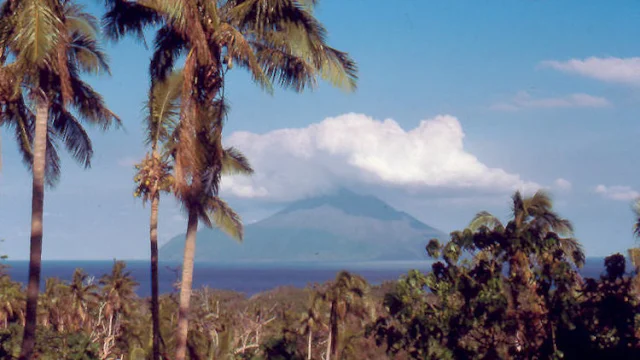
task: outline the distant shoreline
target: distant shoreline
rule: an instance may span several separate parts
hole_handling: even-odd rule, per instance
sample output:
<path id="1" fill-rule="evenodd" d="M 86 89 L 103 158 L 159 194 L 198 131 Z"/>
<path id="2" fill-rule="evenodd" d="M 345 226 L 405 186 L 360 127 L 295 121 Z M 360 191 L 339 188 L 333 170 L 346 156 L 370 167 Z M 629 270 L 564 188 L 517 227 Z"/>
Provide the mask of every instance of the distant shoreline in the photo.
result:
<path id="1" fill-rule="evenodd" d="M 196 262 L 194 277 L 194 289 L 205 287 L 222 290 L 232 290 L 249 296 L 283 286 L 291 286 L 300 288 L 334 279 L 337 271 L 346 270 L 361 275 L 374 286 L 387 281 L 395 281 L 410 270 L 417 269 L 424 272 L 431 271 L 431 260 L 417 261 L 303 262 L 296 261 L 284 262 L 263 261 L 209 262 Z M 113 265 L 113 260 L 44 260 L 42 264 L 42 284 L 44 288 L 45 279 L 53 277 L 68 281 L 76 268 L 81 268 L 97 282 L 101 276 L 110 272 Z M 139 296 L 148 297 L 150 292 L 150 269 L 148 260 L 126 260 L 126 270 L 130 272 L 139 285 L 136 291 Z M 180 263 L 174 261 L 160 262 L 160 293 L 170 293 L 175 291 L 174 284 L 179 278 Z M 1 263 L 9 266 L 6 271 L 14 281 L 26 284 L 28 271 L 28 260 L 8 260 Z M 583 277 L 598 277 L 604 270 L 604 258 L 592 257 L 587 259 L 585 265 L 580 271 Z"/>

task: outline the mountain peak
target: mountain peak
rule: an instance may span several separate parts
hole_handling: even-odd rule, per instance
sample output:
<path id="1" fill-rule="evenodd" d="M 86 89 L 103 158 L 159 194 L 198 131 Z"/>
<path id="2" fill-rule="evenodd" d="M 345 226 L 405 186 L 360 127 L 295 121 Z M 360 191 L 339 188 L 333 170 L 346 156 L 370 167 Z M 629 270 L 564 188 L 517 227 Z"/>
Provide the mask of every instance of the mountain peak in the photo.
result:
<path id="1" fill-rule="evenodd" d="M 425 258 L 424 249 L 429 239 L 447 237 L 443 233 L 392 207 L 376 197 L 369 195 L 362 195 L 347 189 L 338 189 L 332 193 L 304 199 L 294 202 L 283 210 L 265 219 L 245 227 L 245 238 L 242 245 L 225 238 L 221 232 L 207 229 L 199 230 L 197 261 L 228 260 L 307 261 L 358 261 L 381 260 L 417 260 Z M 179 259 L 184 242 L 184 236 L 178 236 L 161 248 L 161 257 L 165 259 Z"/>
<path id="2" fill-rule="evenodd" d="M 359 216 L 370 217 L 383 220 L 397 220 L 401 218 L 401 213 L 373 195 L 362 195 L 345 188 L 341 188 L 329 194 L 301 199 L 291 204 L 275 215 L 281 215 L 302 210 L 308 210 L 324 206 L 332 207 L 342 211 L 347 214 L 355 216 Z"/>

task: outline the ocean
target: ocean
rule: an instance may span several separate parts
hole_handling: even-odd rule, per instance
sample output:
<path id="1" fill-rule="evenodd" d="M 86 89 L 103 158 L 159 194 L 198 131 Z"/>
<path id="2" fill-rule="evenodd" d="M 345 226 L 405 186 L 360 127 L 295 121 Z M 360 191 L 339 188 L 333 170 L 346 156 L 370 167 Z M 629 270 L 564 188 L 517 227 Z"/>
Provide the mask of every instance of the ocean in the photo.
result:
<path id="1" fill-rule="evenodd" d="M 363 276 L 369 283 L 376 285 L 389 280 L 395 280 L 412 269 L 418 269 L 427 272 L 431 267 L 429 261 L 386 261 L 380 262 L 330 263 L 231 263 L 227 264 L 205 263 L 196 263 L 194 271 L 194 289 L 205 287 L 237 291 L 250 296 L 254 294 L 281 286 L 292 286 L 301 288 L 314 283 L 321 283 L 334 279 L 338 271 L 347 270 Z M 69 281 L 75 269 L 80 267 L 97 281 L 102 275 L 110 272 L 114 261 L 42 261 L 42 285 L 45 278 L 54 277 Z M 126 261 L 127 269 L 138 283 L 137 294 L 142 297 L 150 296 L 150 271 L 148 261 L 133 260 Z M 180 263 L 159 263 L 159 287 L 161 293 L 169 293 L 176 290 L 173 286 L 180 276 Z M 10 267 L 6 270 L 13 280 L 26 284 L 28 276 L 28 261 L 7 261 L 3 263 Z M 584 277 L 598 277 L 603 271 L 603 258 L 589 258 L 581 272 Z"/>

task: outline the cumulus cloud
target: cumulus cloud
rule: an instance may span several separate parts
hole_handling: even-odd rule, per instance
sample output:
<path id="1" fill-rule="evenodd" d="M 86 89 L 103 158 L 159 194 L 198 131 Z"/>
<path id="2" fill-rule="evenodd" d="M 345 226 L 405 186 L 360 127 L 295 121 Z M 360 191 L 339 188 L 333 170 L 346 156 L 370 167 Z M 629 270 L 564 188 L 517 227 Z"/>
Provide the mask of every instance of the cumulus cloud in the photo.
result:
<path id="1" fill-rule="evenodd" d="M 492 192 L 531 191 L 540 187 L 536 184 L 523 180 L 519 175 L 510 173 L 502 169 L 489 167 L 463 148 L 464 133 L 459 121 L 454 116 L 444 115 L 421 121 L 418 126 L 408 131 L 401 128 L 397 122 L 391 119 L 380 121 L 365 115 L 350 113 L 321 121 L 304 128 L 282 129 L 262 134 L 247 132 L 234 132 L 227 140 L 227 144 L 236 147 L 246 154 L 257 172 L 251 177 L 232 177 L 223 179 L 222 190 L 238 197 L 290 200 L 323 192 L 342 186 L 381 186 L 417 191 L 433 189 Z"/>
<path id="2" fill-rule="evenodd" d="M 610 106 L 611 104 L 606 98 L 593 96 L 587 94 L 579 93 L 569 95 L 561 97 L 539 98 L 535 98 L 525 91 L 520 91 L 509 101 L 497 103 L 491 106 L 491 109 L 499 111 L 516 111 L 524 109 L 539 108 L 545 109 L 556 108 L 598 108 Z"/>
<path id="3" fill-rule="evenodd" d="M 567 191 L 572 189 L 572 184 L 571 182 L 567 180 L 562 178 L 559 178 L 554 181 L 554 188 L 558 189 L 559 190 Z"/>
<path id="4" fill-rule="evenodd" d="M 634 190 L 628 186 L 606 186 L 601 184 L 595 188 L 595 192 L 602 195 L 604 197 L 613 200 L 623 201 L 627 201 L 634 200 L 640 197 L 640 193 Z"/>
<path id="5" fill-rule="evenodd" d="M 539 65 L 561 71 L 612 83 L 619 83 L 636 86 L 640 84 L 640 57 L 625 58 L 607 57 L 603 58 L 595 57 L 591 57 L 584 59 L 573 59 L 566 61 L 544 61 Z"/>

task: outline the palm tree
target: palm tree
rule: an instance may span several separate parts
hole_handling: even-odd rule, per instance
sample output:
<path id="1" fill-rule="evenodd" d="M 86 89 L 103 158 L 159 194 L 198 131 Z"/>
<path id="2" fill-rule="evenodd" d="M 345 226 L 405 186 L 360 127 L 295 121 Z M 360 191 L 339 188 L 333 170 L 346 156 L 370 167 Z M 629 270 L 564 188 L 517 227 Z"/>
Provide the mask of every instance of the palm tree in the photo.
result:
<path id="1" fill-rule="evenodd" d="M 329 335 L 327 345 L 327 351 L 326 360 L 330 360 L 332 356 L 339 360 L 339 343 L 340 325 L 343 324 L 348 315 L 353 314 L 362 316 L 368 312 L 369 308 L 366 299 L 368 288 L 366 281 L 361 277 L 342 270 L 341 272 L 337 274 L 336 279 L 321 295 L 321 298 L 324 302 L 329 304 Z"/>
<path id="2" fill-rule="evenodd" d="M 33 174 L 31 245 L 26 312 L 26 322 L 20 359 L 30 359 L 34 349 L 42 246 L 44 189 L 45 181 L 52 185 L 57 180 L 60 170 L 59 158 L 55 150 L 55 142 L 61 140 L 76 160 L 89 168 L 92 154 L 91 143 L 76 114 L 82 119 L 106 128 L 118 119 L 107 109 L 99 95 L 88 85 L 81 80 L 80 74 L 84 72 L 98 73 L 108 71 L 104 55 L 98 45 L 96 20 L 70 1 L 42 0 L 6 0 L 0 10 L 0 47 L 2 51 L 3 74 L 7 74 L 9 67 L 14 76 L 5 83 L 10 84 L 10 112 L 3 115 L 3 123 L 16 123 L 21 147 Z M 25 92 L 27 97 L 15 94 Z M 14 61 L 9 64 L 5 63 L 10 58 Z"/>
<path id="3" fill-rule="evenodd" d="M 24 294 L 19 283 L 11 281 L 9 275 L 0 275 L 0 322 L 6 330 L 9 323 L 16 320 L 20 321 L 22 323 L 24 320 Z"/>
<path id="4" fill-rule="evenodd" d="M 253 172 L 246 158 L 240 152 L 233 148 L 222 150 L 220 133 L 216 134 L 217 129 L 200 138 L 196 146 L 205 154 L 201 170 L 194 174 L 193 178 L 197 183 L 187 187 L 174 190 L 178 193 L 188 214 L 188 223 L 186 236 L 182 274 L 180 288 L 178 327 L 176 339 L 176 359 L 184 359 L 186 355 L 186 349 L 188 329 L 188 317 L 193 277 L 196 238 L 198 223 L 200 221 L 210 228 L 215 226 L 223 231 L 236 240 L 242 240 L 243 234 L 243 227 L 240 218 L 228 204 L 218 197 L 217 193 L 221 174 L 239 173 L 248 175 Z M 214 136 L 207 136 L 213 132 Z M 217 151 L 222 152 L 219 156 Z M 218 116 L 222 116 L 221 112 Z"/>
<path id="5" fill-rule="evenodd" d="M 68 284 L 71 300 L 72 313 L 75 319 L 75 322 L 79 328 L 83 328 L 86 323 L 89 310 L 89 305 L 98 300 L 98 287 L 89 281 L 89 275 L 81 269 L 75 269 L 70 283 Z"/>
<path id="6" fill-rule="evenodd" d="M 224 79 L 226 72 L 233 68 L 234 63 L 248 69 L 257 83 L 267 89 L 271 89 L 271 81 L 275 80 L 283 87 L 301 91 L 306 87 L 313 87 L 319 75 L 335 85 L 349 89 L 355 89 L 356 66 L 346 54 L 326 45 L 326 31 L 311 13 L 314 2 L 304 2 L 293 0 L 231 0 L 216 2 L 197 0 L 188 1 L 140 0 L 134 3 L 121 0 L 110 0 L 105 22 L 109 33 L 116 39 L 129 31 L 139 35 L 145 25 L 157 22 L 163 23 L 155 38 L 155 50 L 151 65 L 152 79 L 163 79 L 173 68 L 177 59 L 185 55 L 179 124 L 177 130 L 177 141 L 174 153 L 175 162 L 174 191 L 189 214 L 184 257 L 176 356 L 177 360 L 185 358 L 188 327 L 188 313 L 198 217 L 208 225 L 212 222 L 205 214 L 213 210 L 214 222 L 224 225 L 235 234 L 241 236 L 240 218 L 217 196 L 219 180 L 222 173 L 223 153 L 221 138 L 224 110 Z"/>
<path id="7" fill-rule="evenodd" d="M 135 287 L 139 285 L 134 279 L 129 271 L 126 271 L 126 263 L 123 261 L 114 261 L 111 273 L 103 275 L 98 283 L 102 286 L 102 298 L 105 304 L 104 315 L 108 318 L 110 329 L 118 318 L 126 315 L 130 310 L 130 306 L 136 296 L 135 291 Z"/>
<path id="8" fill-rule="evenodd" d="M 182 86 L 182 72 L 176 72 L 165 79 L 152 84 L 147 105 L 148 114 L 146 119 L 147 129 L 147 141 L 151 149 L 140 164 L 136 165 L 138 172 L 134 179 L 138 185 L 134 195 L 142 197 L 144 203 L 151 201 L 150 224 L 151 286 L 152 339 L 153 359 L 158 360 L 160 356 L 160 341 L 158 268 L 158 213 L 160 193 L 169 191 L 172 183 L 171 166 L 168 161 L 168 154 L 161 154 L 158 148 L 169 139 L 178 119 L 179 111 L 179 103 Z"/>
<path id="9" fill-rule="evenodd" d="M 41 314 L 40 321 L 45 327 L 51 326 L 56 332 L 64 332 L 66 314 L 65 311 L 68 310 L 68 306 L 65 302 L 66 285 L 59 278 L 47 278 L 45 282 L 45 290 L 40 296 L 40 302 L 39 309 Z"/>
<path id="10" fill-rule="evenodd" d="M 580 267 L 584 264 L 585 256 L 580 244 L 573 236 L 573 226 L 568 220 L 561 217 L 553 210 L 553 204 L 549 195 L 543 191 L 539 191 L 530 197 L 523 197 L 521 193 L 517 192 L 512 196 L 511 219 L 505 226 L 499 219 L 485 211 L 478 213 L 470 223 L 468 229 L 477 234 L 490 234 L 495 243 L 482 250 L 508 262 L 509 266 L 511 305 L 515 315 L 519 320 L 516 337 L 522 337 L 526 330 L 533 327 L 526 326 L 525 321 L 531 320 L 531 315 L 521 320 L 519 316 L 522 311 L 532 314 L 542 314 L 543 300 L 538 293 L 536 281 L 531 281 L 534 275 L 530 265 L 535 261 L 542 266 L 549 262 L 548 243 L 554 243 L 552 248 L 562 252 L 573 265 Z M 535 344 L 535 339 L 530 341 Z"/>
<path id="11" fill-rule="evenodd" d="M 539 242 L 551 235 L 559 237 L 559 247 L 578 267 L 584 263 L 584 253 L 579 243 L 573 236 L 573 227 L 570 221 L 559 216 L 553 209 L 553 203 L 549 195 L 545 192 L 540 190 L 530 197 L 523 197 L 521 193 L 517 192 L 512 196 L 511 219 L 506 226 L 495 216 L 485 211 L 479 212 L 469 224 L 468 229 L 474 232 L 493 230 L 503 234 L 504 243 L 500 244 L 500 249 L 512 257 L 512 264 L 517 263 L 518 254 L 525 253 L 536 253 L 539 247 Z M 524 262 L 518 265 L 525 266 Z M 519 259 L 523 261 L 528 259 Z"/>
<path id="12" fill-rule="evenodd" d="M 306 335 L 308 337 L 307 352 L 307 359 L 311 360 L 312 356 L 312 348 L 313 330 L 323 325 L 319 307 L 320 303 L 320 298 L 316 292 L 310 297 L 310 301 L 309 305 L 307 309 L 302 315 L 300 321 L 300 331 L 302 335 Z"/>

